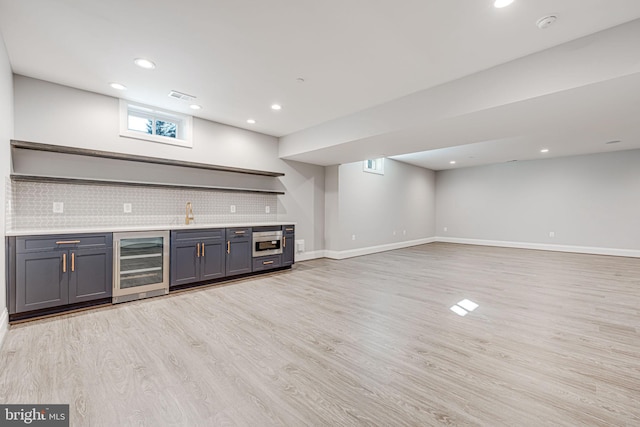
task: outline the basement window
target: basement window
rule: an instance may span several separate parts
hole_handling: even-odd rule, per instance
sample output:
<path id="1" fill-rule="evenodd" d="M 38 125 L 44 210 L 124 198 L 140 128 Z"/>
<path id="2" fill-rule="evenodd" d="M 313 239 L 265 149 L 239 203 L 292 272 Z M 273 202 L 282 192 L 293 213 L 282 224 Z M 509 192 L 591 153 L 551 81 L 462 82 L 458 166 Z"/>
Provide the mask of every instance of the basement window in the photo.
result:
<path id="1" fill-rule="evenodd" d="M 192 148 L 192 117 L 190 116 L 128 101 L 120 99 L 120 136 L 154 142 L 174 145 Z"/>
<path id="2" fill-rule="evenodd" d="M 377 174 L 384 175 L 384 158 L 365 160 L 363 164 L 363 172 L 373 173 Z"/>

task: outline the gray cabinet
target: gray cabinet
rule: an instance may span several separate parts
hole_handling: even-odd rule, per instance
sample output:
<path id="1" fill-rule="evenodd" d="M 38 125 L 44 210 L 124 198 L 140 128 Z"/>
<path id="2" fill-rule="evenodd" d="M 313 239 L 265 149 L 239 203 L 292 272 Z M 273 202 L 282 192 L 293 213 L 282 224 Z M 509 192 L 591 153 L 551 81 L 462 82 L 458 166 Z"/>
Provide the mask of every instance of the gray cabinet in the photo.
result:
<path id="1" fill-rule="evenodd" d="M 171 231 L 171 275 L 170 286 L 183 285 L 206 280 L 212 280 L 225 276 L 225 229 L 208 229 L 204 230 Z"/>
<path id="2" fill-rule="evenodd" d="M 91 301 L 111 297 L 112 291 L 112 255 L 111 234 L 96 234 L 92 235 L 70 235 L 17 237 L 15 241 L 16 255 L 15 286 L 10 286 L 10 290 L 14 293 L 10 298 L 15 298 L 15 312 L 19 313 Z"/>
<path id="3" fill-rule="evenodd" d="M 226 275 L 229 276 L 250 273 L 252 270 L 252 229 L 248 227 L 241 227 L 237 228 L 226 228 Z"/>
<path id="4" fill-rule="evenodd" d="M 286 225 L 282 227 L 283 233 L 283 247 L 282 260 L 281 264 L 284 268 L 284 266 L 290 266 L 294 263 L 295 245 L 295 225 Z"/>

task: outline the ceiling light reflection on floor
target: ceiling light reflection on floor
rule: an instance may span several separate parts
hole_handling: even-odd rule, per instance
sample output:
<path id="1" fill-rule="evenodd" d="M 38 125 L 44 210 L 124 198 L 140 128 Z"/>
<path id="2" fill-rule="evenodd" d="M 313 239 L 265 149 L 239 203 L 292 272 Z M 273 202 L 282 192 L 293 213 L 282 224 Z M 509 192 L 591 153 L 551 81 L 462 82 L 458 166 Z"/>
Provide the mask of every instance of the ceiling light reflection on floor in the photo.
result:
<path id="1" fill-rule="evenodd" d="M 473 301 L 466 299 L 464 299 L 459 302 L 451 307 L 450 306 L 450 310 L 461 316 L 466 316 L 470 312 L 474 311 L 479 305 Z"/>
<path id="2" fill-rule="evenodd" d="M 479 305 L 474 302 L 467 299 L 464 299 L 456 304 L 470 312 L 474 311 Z"/>
<path id="3" fill-rule="evenodd" d="M 450 310 L 461 316 L 464 316 L 469 313 L 464 309 L 461 307 L 457 305 L 455 305 L 451 307 Z"/>

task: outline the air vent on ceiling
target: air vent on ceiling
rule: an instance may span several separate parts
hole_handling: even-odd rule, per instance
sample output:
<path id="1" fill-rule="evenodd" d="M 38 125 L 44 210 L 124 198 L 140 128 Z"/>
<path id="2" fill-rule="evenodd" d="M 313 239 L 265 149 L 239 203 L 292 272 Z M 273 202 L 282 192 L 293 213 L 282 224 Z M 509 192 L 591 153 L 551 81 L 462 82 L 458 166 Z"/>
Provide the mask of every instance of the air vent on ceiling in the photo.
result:
<path id="1" fill-rule="evenodd" d="M 171 90 L 168 95 L 170 97 L 190 102 L 196 98 L 195 96 L 190 95 L 173 90 Z"/>

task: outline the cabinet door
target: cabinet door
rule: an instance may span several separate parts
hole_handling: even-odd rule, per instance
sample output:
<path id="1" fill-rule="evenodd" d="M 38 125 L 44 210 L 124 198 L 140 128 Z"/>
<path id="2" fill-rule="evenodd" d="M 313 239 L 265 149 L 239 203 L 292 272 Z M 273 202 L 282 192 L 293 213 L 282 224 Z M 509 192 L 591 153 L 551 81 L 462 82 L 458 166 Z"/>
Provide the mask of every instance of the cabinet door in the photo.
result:
<path id="1" fill-rule="evenodd" d="M 104 298 L 108 298 L 112 296 L 112 248 L 104 248 L 100 249 L 89 249 L 69 250 L 68 270 L 69 274 L 69 303 L 75 303 L 100 299 Z"/>
<path id="2" fill-rule="evenodd" d="M 201 256 L 199 257 L 200 269 L 200 280 L 209 280 L 219 278 L 225 276 L 225 242 L 223 238 L 213 239 L 201 241 Z"/>
<path id="3" fill-rule="evenodd" d="M 282 262 L 282 266 L 289 266 L 294 263 L 295 235 L 295 228 L 292 226 L 284 226 L 283 229 L 283 245 Z"/>
<path id="4" fill-rule="evenodd" d="M 21 253 L 16 255 L 16 312 L 23 312 L 60 306 L 68 303 L 68 292 L 69 258 L 68 251 L 48 251 L 44 252 Z"/>
<path id="5" fill-rule="evenodd" d="M 170 257 L 171 267 L 171 276 L 170 285 L 173 286 L 187 284 L 199 281 L 199 259 L 197 256 L 197 242 L 188 240 L 183 242 L 173 242 L 171 246 L 171 253 Z"/>
<path id="6" fill-rule="evenodd" d="M 252 235 L 251 228 L 228 228 L 226 231 L 227 244 L 226 265 L 226 275 L 229 276 L 252 272 L 252 243 L 251 245 Z"/>

